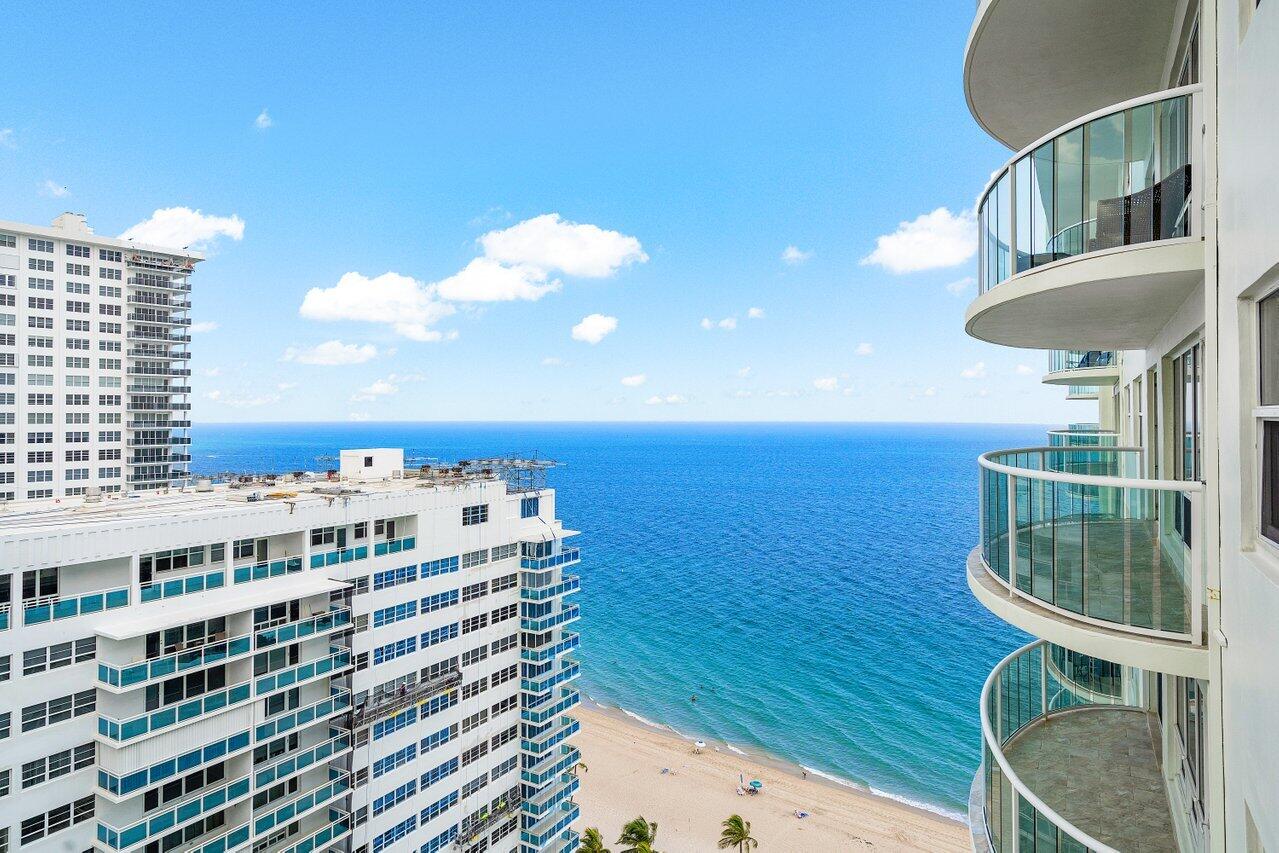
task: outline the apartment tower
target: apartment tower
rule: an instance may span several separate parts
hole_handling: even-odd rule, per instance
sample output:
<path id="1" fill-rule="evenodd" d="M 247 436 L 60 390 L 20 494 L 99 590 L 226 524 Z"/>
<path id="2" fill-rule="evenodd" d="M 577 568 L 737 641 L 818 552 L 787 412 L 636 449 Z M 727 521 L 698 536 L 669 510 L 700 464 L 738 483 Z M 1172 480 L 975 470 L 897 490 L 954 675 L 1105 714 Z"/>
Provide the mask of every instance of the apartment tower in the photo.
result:
<path id="1" fill-rule="evenodd" d="M 405 470 L 401 449 L 342 450 L 340 471 L 189 486 L 136 494 L 13 501 L 0 509 L 0 847 L 0 852 L 209 853 L 379 853 L 383 851 L 545 853 L 576 850 L 576 723 L 573 719 L 577 606 L 564 602 L 579 584 L 566 570 L 579 560 L 536 463 L 505 459 Z"/>
<path id="2" fill-rule="evenodd" d="M 968 584 L 983 606 L 1036 639 L 996 665 L 981 698 L 982 760 L 970 804 L 975 850 L 1024 851 L 1279 851 L 1279 666 L 1279 363 L 1279 166 L 1273 153 L 1279 134 L 1279 10 L 1263 0 L 1147 0 L 1143 2 L 979 0 L 964 59 L 964 91 L 976 122 L 1012 153 L 979 196 L 978 294 L 965 313 L 968 334 L 996 344 L 1049 351 L 1046 381 L 1097 407 L 1088 422 L 1053 431 L 1040 446 L 986 452 L 980 459 L 980 542 L 967 561 Z"/>

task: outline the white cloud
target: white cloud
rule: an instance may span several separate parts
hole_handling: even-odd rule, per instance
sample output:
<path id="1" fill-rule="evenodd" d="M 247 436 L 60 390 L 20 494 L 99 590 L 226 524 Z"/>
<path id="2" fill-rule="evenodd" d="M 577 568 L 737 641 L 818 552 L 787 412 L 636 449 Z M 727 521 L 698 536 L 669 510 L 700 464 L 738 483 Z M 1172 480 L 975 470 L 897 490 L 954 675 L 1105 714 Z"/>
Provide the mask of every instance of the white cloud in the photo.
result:
<path id="1" fill-rule="evenodd" d="M 500 205 L 489 207 L 484 213 L 469 220 L 468 224 L 472 227 L 490 226 L 502 222 L 508 221 L 513 218 L 513 214 Z"/>
<path id="2" fill-rule="evenodd" d="M 831 392 L 837 390 L 839 386 L 839 381 L 837 377 L 832 376 L 830 377 L 821 377 L 814 380 L 812 384 L 816 389 L 827 392 Z"/>
<path id="3" fill-rule="evenodd" d="M 981 379 L 987 376 L 986 367 L 984 361 L 980 361 L 970 367 L 962 369 L 960 373 L 961 378 L 968 379 Z"/>
<path id="4" fill-rule="evenodd" d="M 714 321 L 709 318 L 703 318 L 700 322 L 700 327 L 705 330 L 711 330 L 717 328 L 728 331 L 736 329 L 738 320 L 734 317 L 727 317 L 717 321 Z"/>
<path id="5" fill-rule="evenodd" d="M 269 113 L 267 108 L 263 108 L 254 121 L 254 125 L 256 129 L 263 131 L 272 127 L 273 121 Z"/>
<path id="6" fill-rule="evenodd" d="M 785 263 L 792 265 L 797 265 L 803 263 L 812 257 L 813 253 L 810 251 L 804 251 L 792 244 L 786 247 L 781 254 L 780 259 Z"/>
<path id="7" fill-rule="evenodd" d="M 213 390 L 205 393 L 205 397 L 211 400 L 215 401 L 220 400 L 222 396 L 222 392 L 219 390 Z"/>
<path id="8" fill-rule="evenodd" d="M 737 376 L 740 378 L 746 378 L 751 375 L 752 369 L 750 366 L 744 366 L 737 371 Z"/>
<path id="9" fill-rule="evenodd" d="M 347 344 L 335 339 L 310 348 L 288 347 L 280 360 L 295 362 L 302 364 L 332 366 L 358 364 L 369 361 L 377 356 L 377 348 L 371 344 Z"/>
<path id="10" fill-rule="evenodd" d="M 370 420 L 370 416 L 368 413 L 358 412 L 350 412 L 347 419 L 352 422 L 365 422 Z"/>
<path id="11" fill-rule="evenodd" d="M 352 398 L 352 402 L 364 402 L 373 401 L 379 398 L 396 394 L 399 390 L 398 386 L 387 380 L 378 379 L 368 386 L 358 389 Z"/>
<path id="12" fill-rule="evenodd" d="M 621 268 L 649 260 L 637 238 L 614 231 L 608 231 L 591 224 L 581 224 L 563 220 L 556 212 L 527 219 L 506 229 L 491 231 L 478 238 L 486 257 L 512 266 L 531 266 L 543 270 L 558 270 L 569 275 L 593 278 L 610 277 Z"/>
<path id="13" fill-rule="evenodd" d="M 976 279 L 972 276 L 968 276 L 951 282 L 945 285 L 945 289 L 952 294 L 957 296 L 961 296 L 971 290 L 976 283 Z"/>
<path id="14" fill-rule="evenodd" d="M 562 359 L 558 357 L 544 357 L 541 362 L 542 366 L 562 366 L 564 363 Z"/>
<path id="15" fill-rule="evenodd" d="M 598 343 L 609 334 L 617 329 L 618 321 L 616 317 L 596 313 L 584 317 L 579 323 L 572 327 L 571 335 L 574 340 L 587 342 L 593 345 Z"/>
<path id="16" fill-rule="evenodd" d="M 763 308 L 756 307 L 752 307 L 748 309 L 747 315 L 749 319 L 763 319 L 765 316 L 765 312 Z"/>
<path id="17" fill-rule="evenodd" d="M 624 377 L 620 380 L 622 385 L 629 387 L 638 387 L 642 385 L 646 382 L 647 378 L 646 374 L 641 373 Z"/>
<path id="18" fill-rule="evenodd" d="M 901 222 L 895 232 L 877 237 L 875 250 L 860 260 L 861 265 L 878 265 L 895 274 L 900 274 L 955 266 L 969 260 L 977 251 L 976 218 L 972 209 L 953 214 L 946 207 L 940 207 L 909 222 Z"/>
<path id="19" fill-rule="evenodd" d="M 245 222 L 236 215 L 225 217 L 204 214 L 186 207 L 170 207 L 156 210 L 150 218 L 127 229 L 119 238 L 138 242 L 173 248 L 201 248 L 213 242 L 218 237 L 225 236 L 237 241 L 243 238 Z"/>
<path id="20" fill-rule="evenodd" d="M 69 189 L 65 186 L 60 185 L 50 179 L 46 179 L 41 186 L 41 193 L 48 196 L 56 198 L 62 198 L 70 195 Z"/>
<path id="21" fill-rule="evenodd" d="M 677 394 L 670 394 L 664 396 L 658 395 L 654 395 L 645 400 L 646 405 L 680 405 L 689 402 L 685 396 Z"/>
<path id="22" fill-rule="evenodd" d="M 1016 373 L 1019 375 L 1025 376 L 1034 375 L 1036 371 L 1031 366 L 1023 364 L 1018 364 L 1015 369 Z"/>
<path id="23" fill-rule="evenodd" d="M 441 319 L 455 313 L 454 307 L 437 299 L 435 289 L 410 277 L 389 271 L 372 279 L 355 272 L 347 272 L 333 287 L 309 289 L 298 311 L 303 318 L 327 322 L 352 321 L 385 324 L 401 336 L 420 341 L 438 341 L 446 338 L 441 332 L 430 328 Z"/>
<path id="24" fill-rule="evenodd" d="M 866 342 L 860 342 L 854 350 L 855 355 L 864 357 L 873 355 L 875 351 L 872 343 Z"/>
<path id="25" fill-rule="evenodd" d="M 216 321 L 202 321 L 204 322 L 193 323 L 190 328 L 191 334 L 198 334 L 210 332 L 216 330 L 219 326 Z"/>
<path id="26" fill-rule="evenodd" d="M 0 147 L 4 147 L 12 149 L 16 149 L 17 145 L 12 128 L 0 128 Z"/>
<path id="27" fill-rule="evenodd" d="M 547 281 L 547 273 L 541 269 L 527 265 L 507 266 L 488 258 L 475 258 L 461 271 L 439 282 L 435 287 L 440 297 L 445 300 L 466 302 L 477 301 L 505 301 L 520 300 L 535 301 L 548 294 L 562 289 L 559 280 Z"/>
<path id="28" fill-rule="evenodd" d="M 282 392 L 294 389 L 298 386 L 298 383 L 292 382 L 282 382 L 277 384 L 277 390 Z"/>
<path id="29" fill-rule="evenodd" d="M 201 371 L 203 376 L 212 377 L 216 377 L 220 376 L 222 372 L 220 367 L 214 367 L 212 368 L 208 368 Z"/>
<path id="30" fill-rule="evenodd" d="M 926 398 L 932 398 L 937 396 L 937 389 L 933 386 L 929 386 L 917 393 L 913 392 L 908 395 L 908 400 L 915 400 L 921 397 Z"/>

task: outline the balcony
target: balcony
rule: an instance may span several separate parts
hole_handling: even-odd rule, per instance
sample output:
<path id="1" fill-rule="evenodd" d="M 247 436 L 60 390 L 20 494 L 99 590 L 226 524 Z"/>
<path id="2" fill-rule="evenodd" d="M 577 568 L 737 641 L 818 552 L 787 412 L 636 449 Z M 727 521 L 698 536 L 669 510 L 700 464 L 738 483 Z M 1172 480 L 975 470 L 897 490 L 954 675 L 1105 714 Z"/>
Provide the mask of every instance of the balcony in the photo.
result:
<path id="1" fill-rule="evenodd" d="M 217 639 L 195 648 L 182 650 L 145 661 L 118 666 L 102 662 L 98 662 L 98 679 L 101 684 L 121 690 L 133 688 L 157 679 L 161 679 L 247 656 L 253 651 L 252 637 L 246 634 L 228 639 Z"/>
<path id="2" fill-rule="evenodd" d="M 351 706 L 350 691 L 332 688 L 329 696 L 317 702 L 294 711 L 273 717 L 268 721 L 255 727 L 255 742 L 261 742 L 291 731 L 304 728 L 314 723 L 325 720 L 349 710 Z"/>
<path id="3" fill-rule="evenodd" d="M 1098 386 L 1074 385 L 1068 385 L 1066 400 L 1096 400 L 1100 399 L 1102 389 Z"/>
<path id="4" fill-rule="evenodd" d="M 1048 129 L 1105 106 L 1157 89 L 1163 82 L 1165 54 L 1173 37 L 1177 5 L 1175 0 L 1145 0 L 1139 3 L 1117 3 L 1106 0 L 1083 0 L 1071 4 L 1039 2 L 1035 0 L 979 0 L 964 56 L 964 89 L 971 113 L 986 131 L 1012 149 L 1024 146 Z"/>
<path id="5" fill-rule="evenodd" d="M 238 566 L 233 569 L 233 584 L 245 583 L 297 573 L 302 571 L 303 558 L 299 555 L 273 561 L 260 563 L 253 565 Z"/>
<path id="6" fill-rule="evenodd" d="M 347 607 L 339 607 L 310 617 L 257 631 L 255 635 L 255 648 L 260 649 L 267 648 L 280 644 L 286 644 L 341 629 L 351 623 L 351 609 Z"/>
<path id="7" fill-rule="evenodd" d="M 331 646 L 328 656 L 257 678 L 254 683 L 254 691 L 257 696 L 261 697 L 281 689 L 303 684 L 331 673 L 336 674 L 350 667 L 351 663 L 351 654 L 349 650 Z"/>
<path id="8" fill-rule="evenodd" d="M 191 420 L 170 419 L 161 421 L 151 420 L 130 420 L 126 422 L 126 428 L 134 430 L 186 429 L 191 427 Z"/>
<path id="9" fill-rule="evenodd" d="M 966 331 L 975 338 L 1012 347 L 1064 349 L 1082 344 L 1106 350 L 1143 349 L 1203 281 L 1204 259 L 1196 181 L 1202 140 L 1191 129 L 1199 126 L 1200 88 L 1193 86 L 1165 91 L 1085 116 L 1019 152 L 993 177 L 979 203 L 978 297 L 967 307 Z"/>
<path id="10" fill-rule="evenodd" d="M 190 575 L 167 580 L 144 583 L 140 589 L 140 598 L 143 603 L 219 588 L 225 586 L 226 574 L 220 570 L 206 573 Z"/>
<path id="11" fill-rule="evenodd" d="M 351 747 L 352 738 L 350 734 L 343 732 L 316 745 L 298 752 L 294 752 L 265 767 L 254 772 L 254 787 L 260 790 L 269 787 L 277 781 L 286 779 L 315 765 L 343 754 Z"/>
<path id="12" fill-rule="evenodd" d="M 553 668 L 541 675 L 533 677 L 522 677 L 521 682 L 521 690 L 528 693 L 540 694 L 549 691 L 554 687 L 576 679 L 580 674 L 580 664 L 576 661 L 566 658 L 561 661 L 560 669 L 557 671 Z"/>
<path id="13" fill-rule="evenodd" d="M 272 830 L 274 827 L 288 823 L 303 816 L 345 794 L 351 789 L 351 780 L 349 774 L 335 768 L 328 768 L 328 781 L 324 784 L 302 793 L 279 805 L 272 804 L 269 811 L 253 819 L 253 835 L 257 837 Z"/>
<path id="14" fill-rule="evenodd" d="M 580 643 L 580 636 L 576 633 L 566 633 L 559 643 L 535 649 L 526 648 L 521 650 L 521 660 L 531 663 L 540 663 L 551 660 L 576 649 Z"/>
<path id="15" fill-rule="evenodd" d="M 981 544 L 969 557 L 968 582 L 976 597 L 995 614 L 1027 632 L 1098 657 L 1168 673 L 1207 678 L 1208 659 L 1203 636 L 1202 547 L 1194 533 L 1201 529 L 1202 483 L 1140 479 L 1141 450 L 1115 447 L 1073 448 L 1039 447 L 988 453 L 981 457 Z"/>
<path id="16" fill-rule="evenodd" d="M 129 850 L 156 836 L 167 834 L 171 828 L 223 808 L 246 797 L 250 792 L 250 782 L 248 776 L 244 776 L 209 790 L 202 790 L 174 805 L 125 827 L 114 826 L 98 818 L 97 839 L 111 850 Z"/>
<path id="17" fill-rule="evenodd" d="M 118 743 L 123 743 L 138 737 L 167 729 L 177 724 L 197 719 L 242 704 L 250 699 L 250 683 L 245 682 L 203 695 L 192 700 L 150 712 L 125 720 L 121 720 L 99 714 L 98 733 L 105 738 Z"/>
<path id="18" fill-rule="evenodd" d="M 1041 640 L 1016 651 L 999 664 L 986 681 L 980 705 L 984 752 L 971 819 L 975 827 L 983 828 L 990 848 L 997 853 L 1029 849 L 1107 853 L 1161 853 L 1178 849 L 1155 745 L 1159 727 L 1139 704 L 1129 704 L 1124 696 L 1077 692 L 1073 683 L 1059 679 L 1051 661 L 1060 660 L 1059 649 Z M 1140 682 L 1145 674 L 1131 671 L 1130 680 Z M 1105 671 L 1115 666 L 1104 661 L 1095 661 Z"/>
<path id="19" fill-rule="evenodd" d="M 23 600 L 23 625 L 39 624 L 129 606 L 129 587 L 119 588 L 82 593 L 46 596 Z"/>
<path id="20" fill-rule="evenodd" d="M 352 548 L 339 548 L 327 552 L 311 554 L 310 567 L 313 569 L 366 559 L 368 555 L 368 545 L 363 545 Z"/>
<path id="21" fill-rule="evenodd" d="M 580 591 L 580 576 L 570 575 L 563 578 L 561 582 L 544 587 L 522 587 L 520 592 L 522 601 L 539 602 Z"/>
<path id="22" fill-rule="evenodd" d="M 403 551 L 412 551 L 415 547 L 417 537 L 411 536 L 399 538 L 375 543 L 374 548 L 374 552 L 375 556 L 380 556 L 399 553 Z"/>
<path id="23" fill-rule="evenodd" d="M 1048 371 L 1043 378 L 1043 384 L 1076 386 L 1077 385 L 1098 386 L 1109 386 L 1117 383 L 1120 376 L 1119 356 L 1117 352 L 1100 350 L 1051 350 Z"/>
<path id="24" fill-rule="evenodd" d="M 542 571 L 560 566 L 572 564 L 580 561 L 580 548 L 569 548 L 564 550 L 559 554 L 542 558 L 521 557 L 521 568 L 527 570 Z"/>

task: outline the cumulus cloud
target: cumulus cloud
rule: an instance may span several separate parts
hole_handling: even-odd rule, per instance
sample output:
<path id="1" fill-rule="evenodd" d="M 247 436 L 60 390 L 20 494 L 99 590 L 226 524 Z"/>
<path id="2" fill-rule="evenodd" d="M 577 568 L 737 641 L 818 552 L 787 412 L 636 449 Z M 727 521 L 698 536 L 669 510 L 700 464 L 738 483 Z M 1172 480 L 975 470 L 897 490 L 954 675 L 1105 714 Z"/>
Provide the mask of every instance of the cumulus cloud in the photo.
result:
<path id="1" fill-rule="evenodd" d="M 190 328 L 191 334 L 198 334 L 210 332 L 216 330 L 219 326 L 216 321 L 202 321 L 204 322 L 193 323 Z"/>
<path id="2" fill-rule="evenodd" d="M 968 210 L 953 214 L 947 207 L 941 207 L 907 222 L 901 222 L 893 233 L 877 237 L 875 250 L 860 260 L 861 265 L 878 265 L 892 273 L 899 274 L 956 266 L 969 260 L 977 252 L 976 217 L 974 211 Z"/>
<path id="3" fill-rule="evenodd" d="M 421 381 L 425 378 L 422 374 L 401 374 L 393 373 L 384 379 L 377 379 L 369 385 L 357 390 L 351 399 L 354 402 L 371 402 L 386 397 L 397 394 L 403 384 Z"/>
<path id="4" fill-rule="evenodd" d="M 837 377 L 832 376 L 828 377 L 821 377 L 813 380 L 813 386 L 820 391 L 832 392 L 838 389 L 839 385 L 839 381 Z"/>
<path id="5" fill-rule="evenodd" d="M 208 368 L 201 371 L 201 374 L 208 377 L 216 377 L 221 375 L 221 368 L 217 367 Z"/>
<path id="6" fill-rule="evenodd" d="M 780 259 L 785 263 L 789 265 L 796 265 L 801 264 L 811 258 L 813 253 L 810 251 L 804 251 L 792 244 L 786 247 L 781 254 Z"/>
<path id="7" fill-rule="evenodd" d="M 69 189 L 65 186 L 60 185 L 50 179 L 46 179 L 41 186 L 41 193 L 48 196 L 56 198 L 62 198 L 70 195 Z"/>
<path id="8" fill-rule="evenodd" d="M 1015 369 L 1015 370 L 1018 375 L 1027 376 L 1034 375 L 1036 371 L 1031 366 L 1023 364 L 1018 364 Z"/>
<path id="9" fill-rule="evenodd" d="M 666 395 L 654 395 L 645 400 L 646 405 L 681 405 L 689 402 L 685 396 L 677 394 L 670 394 Z"/>
<path id="10" fill-rule="evenodd" d="M 562 366 L 564 362 L 560 357 L 544 357 L 541 362 L 542 366 Z"/>
<path id="11" fill-rule="evenodd" d="M 205 214 L 187 207 L 172 207 L 155 210 L 149 219 L 134 225 L 121 234 L 120 238 L 141 243 L 179 249 L 186 248 L 200 249 L 210 244 L 219 237 L 226 237 L 238 241 L 243 239 L 245 224 L 236 214 L 225 217 Z"/>
<path id="12" fill-rule="evenodd" d="M 451 301 L 469 302 L 482 301 L 505 301 L 520 300 L 535 301 L 550 293 L 561 290 L 561 283 L 557 280 L 547 281 L 547 274 L 544 270 L 528 265 L 507 266 L 488 258 L 476 258 L 459 272 L 439 282 L 435 288 L 440 298 Z"/>
<path id="13" fill-rule="evenodd" d="M 737 376 L 740 378 L 746 378 L 751 375 L 752 369 L 750 366 L 744 366 L 737 371 Z"/>
<path id="14" fill-rule="evenodd" d="M 873 355 L 875 351 L 872 343 L 866 342 L 860 342 L 854 350 L 854 355 L 865 357 Z"/>
<path id="15" fill-rule="evenodd" d="M 969 367 L 963 369 L 960 373 L 961 378 L 972 380 L 985 378 L 987 374 L 984 361 L 980 361 Z"/>
<path id="16" fill-rule="evenodd" d="M 642 373 L 624 377 L 620 380 L 622 385 L 629 387 L 638 387 L 644 384 L 647 379 L 646 374 Z"/>
<path id="17" fill-rule="evenodd" d="M 616 317 L 595 313 L 585 317 L 577 324 L 572 327 L 571 335 L 574 340 L 583 341 L 593 345 L 598 343 L 605 337 L 617 329 L 618 321 Z"/>
<path id="18" fill-rule="evenodd" d="M 297 387 L 298 383 L 292 382 L 282 382 L 277 384 L 277 390 L 282 392 L 286 391 L 291 390 Z"/>
<path id="19" fill-rule="evenodd" d="M 714 321 L 709 318 L 703 318 L 700 322 L 700 327 L 705 330 L 712 330 L 717 328 L 722 330 L 731 331 L 737 328 L 737 319 L 734 317 L 727 317 L 717 321 Z"/>
<path id="20" fill-rule="evenodd" d="M 365 422 L 370 420 L 370 416 L 368 413 L 360 412 L 352 412 L 348 414 L 348 420 L 352 422 Z"/>
<path id="21" fill-rule="evenodd" d="M 937 394 L 937 389 L 933 386 L 928 386 L 918 393 L 913 392 L 908 395 L 908 400 L 915 400 L 921 398 L 934 398 Z"/>
<path id="22" fill-rule="evenodd" d="M 0 128 L 0 147 L 16 149 L 17 145 L 14 132 L 12 128 Z"/>
<path id="23" fill-rule="evenodd" d="M 752 307 L 748 309 L 747 315 L 749 319 L 763 319 L 765 316 L 765 312 L 763 308 L 757 307 Z"/>
<path id="24" fill-rule="evenodd" d="M 331 288 L 312 288 L 307 292 L 298 312 L 304 318 L 326 322 L 351 321 L 384 324 L 400 335 L 418 341 L 440 341 L 446 336 L 431 327 L 440 320 L 456 312 L 453 306 L 438 299 L 434 288 L 407 276 L 388 272 L 372 279 L 355 272 L 348 272 Z"/>
<path id="25" fill-rule="evenodd" d="M 333 366 L 359 364 L 369 361 L 377 356 L 378 352 L 373 344 L 347 344 L 335 339 L 320 344 L 314 347 L 307 348 L 289 347 L 285 351 L 280 360 L 311 365 Z"/>
<path id="26" fill-rule="evenodd" d="M 278 394 L 229 394 L 216 389 L 205 394 L 206 398 L 232 408 L 255 408 L 279 402 L 280 398 Z"/>
<path id="27" fill-rule="evenodd" d="M 263 108 L 254 121 L 254 127 L 261 131 L 268 129 L 273 126 L 273 121 L 269 113 L 267 108 Z"/>
<path id="28" fill-rule="evenodd" d="M 961 296 L 970 291 L 976 283 L 976 279 L 972 276 L 968 276 L 963 278 L 953 281 L 945 285 L 945 289 L 952 294 L 957 296 Z"/>
<path id="29" fill-rule="evenodd" d="M 528 219 L 506 229 L 490 231 L 478 239 L 486 257 L 513 266 L 529 266 L 544 270 L 558 270 L 568 275 L 591 278 L 611 277 L 621 268 L 649 260 L 638 239 L 616 231 L 604 230 L 593 224 L 581 224 L 563 220 L 556 212 Z"/>

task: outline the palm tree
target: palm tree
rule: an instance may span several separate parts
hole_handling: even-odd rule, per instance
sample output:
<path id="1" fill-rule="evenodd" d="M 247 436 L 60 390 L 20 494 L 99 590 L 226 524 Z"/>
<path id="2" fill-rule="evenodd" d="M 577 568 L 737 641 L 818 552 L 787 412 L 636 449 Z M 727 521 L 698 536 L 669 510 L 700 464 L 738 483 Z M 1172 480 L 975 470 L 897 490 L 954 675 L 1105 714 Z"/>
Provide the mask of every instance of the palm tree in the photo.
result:
<path id="1" fill-rule="evenodd" d="M 656 837 L 658 827 L 656 823 L 651 823 L 641 816 L 627 823 L 623 828 L 622 833 L 617 843 L 629 846 L 621 853 L 659 853 L 653 847 Z"/>
<path id="2" fill-rule="evenodd" d="M 746 853 L 753 848 L 758 848 L 759 841 L 751 836 L 751 824 L 739 815 L 734 814 L 722 822 L 723 829 L 718 844 L 719 849 L 727 849 L 735 846 L 740 853 Z"/>
<path id="3" fill-rule="evenodd" d="M 579 849 L 582 853 L 612 853 L 604 845 L 600 832 L 598 828 L 591 827 L 585 829 L 582 843 Z"/>

